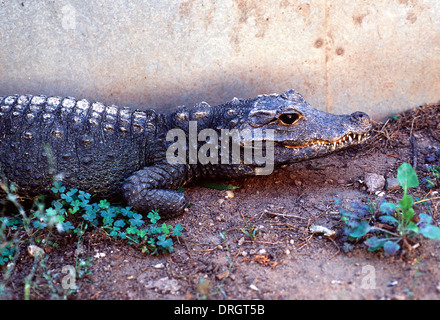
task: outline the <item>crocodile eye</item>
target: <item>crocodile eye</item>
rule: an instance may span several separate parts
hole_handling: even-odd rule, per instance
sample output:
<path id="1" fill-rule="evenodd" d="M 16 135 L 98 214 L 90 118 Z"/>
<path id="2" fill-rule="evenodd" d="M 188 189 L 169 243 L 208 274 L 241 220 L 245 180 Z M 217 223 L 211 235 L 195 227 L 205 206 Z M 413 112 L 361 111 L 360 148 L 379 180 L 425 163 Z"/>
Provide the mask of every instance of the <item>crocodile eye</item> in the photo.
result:
<path id="1" fill-rule="evenodd" d="M 286 113 L 278 116 L 278 119 L 283 125 L 290 126 L 297 122 L 302 116 L 298 113 Z"/>

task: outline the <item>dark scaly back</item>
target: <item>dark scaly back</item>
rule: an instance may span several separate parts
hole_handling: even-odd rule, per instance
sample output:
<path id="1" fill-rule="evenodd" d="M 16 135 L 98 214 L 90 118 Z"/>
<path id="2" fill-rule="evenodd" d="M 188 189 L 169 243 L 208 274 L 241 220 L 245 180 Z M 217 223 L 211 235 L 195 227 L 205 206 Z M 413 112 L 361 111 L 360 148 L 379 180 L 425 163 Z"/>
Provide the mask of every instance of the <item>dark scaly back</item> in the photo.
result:
<path id="1" fill-rule="evenodd" d="M 235 98 L 230 101 L 220 105 L 212 106 L 205 102 L 202 102 L 190 107 L 182 106 L 177 108 L 177 110 L 170 115 L 170 123 L 169 128 L 178 128 L 184 130 L 188 139 L 189 133 L 189 121 L 197 121 L 197 128 L 198 132 L 204 129 L 210 128 L 216 131 L 218 137 L 221 138 L 222 133 L 222 129 L 232 129 L 237 128 L 247 119 L 247 115 L 256 99 L 250 99 L 246 100 Z M 227 164 L 221 163 L 220 154 L 218 160 L 218 164 L 208 164 L 202 165 L 199 163 L 188 166 L 187 181 L 203 177 L 207 178 L 212 177 L 221 177 L 225 178 L 229 177 L 246 176 L 255 174 L 254 167 L 250 165 L 241 164 L 233 164 L 229 161 Z M 199 142 L 197 150 L 207 141 Z M 218 146 L 222 142 L 218 140 Z"/>
<path id="2" fill-rule="evenodd" d="M 86 100 L 76 100 L 70 97 L 66 98 L 24 95 L 16 95 L 0 98 L 0 162 L 2 173 L 17 186 L 21 194 L 30 196 L 48 192 L 54 181 L 55 176 L 69 188 L 76 188 L 108 197 L 118 194 L 122 182 L 133 172 L 143 167 L 148 156 L 146 146 L 155 143 L 156 130 L 158 115 L 153 111 L 132 111 L 127 108 L 108 106 L 98 102 L 90 103 Z"/>

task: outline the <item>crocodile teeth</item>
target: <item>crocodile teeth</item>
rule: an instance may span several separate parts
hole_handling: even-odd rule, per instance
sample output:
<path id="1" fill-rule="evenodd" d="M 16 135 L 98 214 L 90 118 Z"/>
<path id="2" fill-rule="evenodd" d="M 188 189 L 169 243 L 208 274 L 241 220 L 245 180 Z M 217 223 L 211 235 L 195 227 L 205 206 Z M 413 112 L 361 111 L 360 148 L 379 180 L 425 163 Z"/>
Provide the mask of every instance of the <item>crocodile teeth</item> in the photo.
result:
<path id="1" fill-rule="evenodd" d="M 325 145 L 330 146 L 334 151 L 337 147 L 341 147 L 348 143 L 352 142 L 356 139 L 358 143 L 360 143 L 362 139 L 367 138 L 368 134 L 369 133 L 361 134 L 350 133 L 345 136 L 341 138 L 338 140 L 332 142 L 321 140 L 319 140 L 312 142 L 307 143 L 301 146 L 298 146 L 284 145 L 286 148 L 297 149 L 303 148 L 315 145 L 316 146 L 321 146 Z"/>

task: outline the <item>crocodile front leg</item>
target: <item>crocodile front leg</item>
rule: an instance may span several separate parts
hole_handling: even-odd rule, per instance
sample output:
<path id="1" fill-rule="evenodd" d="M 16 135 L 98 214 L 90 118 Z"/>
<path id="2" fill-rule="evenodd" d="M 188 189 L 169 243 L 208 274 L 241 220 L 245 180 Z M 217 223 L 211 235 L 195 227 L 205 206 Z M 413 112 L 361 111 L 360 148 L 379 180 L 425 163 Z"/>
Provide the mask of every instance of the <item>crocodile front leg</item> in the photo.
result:
<path id="1" fill-rule="evenodd" d="M 175 190 L 184 184 L 186 175 L 186 167 L 183 165 L 172 165 L 165 163 L 146 167 L 134 173 L 123 183 L 123 193 L 127 203 L 140 213 L 147 213 L 151 210 L 157 209 L 161 218 L 171 218 L 182 214 L 187 203 L 185 195 Z"/>

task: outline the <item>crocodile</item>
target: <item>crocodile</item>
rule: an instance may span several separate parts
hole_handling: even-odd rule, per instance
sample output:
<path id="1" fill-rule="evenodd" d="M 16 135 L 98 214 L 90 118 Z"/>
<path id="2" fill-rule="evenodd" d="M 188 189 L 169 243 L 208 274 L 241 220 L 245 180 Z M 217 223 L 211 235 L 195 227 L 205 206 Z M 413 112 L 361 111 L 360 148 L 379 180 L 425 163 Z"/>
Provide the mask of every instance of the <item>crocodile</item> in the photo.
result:
<path id="1" fill-rule="evenodd" d="M 368 138 L 372 123 L 368 115 L 360 111 L 347 115 L 336 115 L 312 108 L 296 90 L 289 90 L 281 94 L 266 94 L 248 99 L 235 99 L 213 107 L 204 102 L 191 106 L 179 106 L 171 113 L 163 113 L 153 110 L 138 110 L 68 97 L 37 95 L 12 95 L 0 97 L 0 163 L 2 175 L 14 185 L 23 199 L 30 199 L 40 194 L 49 194 L 54 181 L 60 181 L 68 188 L 77 188 L 103 198 L 120 199 L 140 213 L 145 213 L 157 208 L 162 218 L 171 218 L 182 214 L 187 206 L 186 196 L 178 188 L 196 179 L 216 177 L 229 178 L 257 175 L 268 166 L 254 157 L 246 158 L 246 147 L 257 150 L 258 142 L 262 157 L 271 154 L 274 167 L 323 156 L 344 148 L 362 143 Z M 210 145 L 230 139 L 231 146 L 212 148 L 204 153 L 212 160 L 216 150 L 225 157 L 220 162 L 208 161 L 204 158 L 193 160 L 188 152 L 175 161 L 177 151 L 185 151 L 196 148 L 200 152 L 211 138 Z M 178 150 L 181 144 L 177 144 L 179 134 L 183 134 L 182 140 L 188 144 L 185 149 Z M 231 162 L 232 148 L 239 146 L 238 158 Z M 240 134 L 223 137 L 222 133 L 234 131 Z M 191 130 L 198 135 L 196 139 L 191 140 Z M 177 136 L 169 135 L 174 130 Z M 208 130 L 208 135 L 199 136 Z"/>

